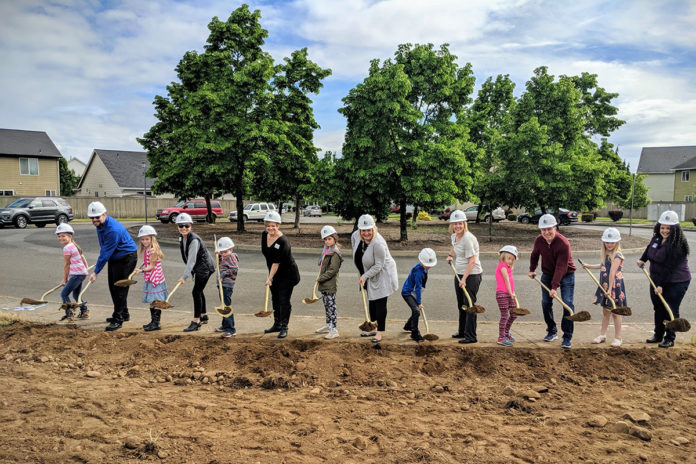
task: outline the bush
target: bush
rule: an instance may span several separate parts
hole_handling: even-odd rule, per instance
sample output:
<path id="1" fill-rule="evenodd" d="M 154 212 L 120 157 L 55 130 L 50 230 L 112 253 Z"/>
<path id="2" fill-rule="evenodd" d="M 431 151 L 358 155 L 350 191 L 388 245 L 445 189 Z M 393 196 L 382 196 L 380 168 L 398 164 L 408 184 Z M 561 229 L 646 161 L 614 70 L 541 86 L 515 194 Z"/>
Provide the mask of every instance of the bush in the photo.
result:
<path id="1" fill-rule="evenodd" d="M 585 212 L 587 213 L 582 213 L 581 218 L 582 221 L 585 222 L 589 222 L 587 223 L 594 221 L 595 217 L 594 213 L 592 212 Z"/>
<path id="2" fill-rule="evenodd" d="M 692 222 L 694 225 L 695 227 L 696 225 L 696 217 L 692 217 Z"/>
<path id="3" fill-rule="evenodd" d="M 615 222 L 619 220 L 623 217 L 623 211 L 619 210 L 610 210 L 612 211 L 608 211 L 609 217 Z"/>
<path id="4" fill-rule="evenodd" d="M 517 220 L 517 215 L 515 214 L 508 214 L 507 217 L 508 220 L 513 222 Z"/>
<path id="5" fill-rule="evenodd" d="M 431 221 L 432 219 L 430 215 L 425 211 L 421 211 L 418 213 L 417 220 L 426 221 Z"/>

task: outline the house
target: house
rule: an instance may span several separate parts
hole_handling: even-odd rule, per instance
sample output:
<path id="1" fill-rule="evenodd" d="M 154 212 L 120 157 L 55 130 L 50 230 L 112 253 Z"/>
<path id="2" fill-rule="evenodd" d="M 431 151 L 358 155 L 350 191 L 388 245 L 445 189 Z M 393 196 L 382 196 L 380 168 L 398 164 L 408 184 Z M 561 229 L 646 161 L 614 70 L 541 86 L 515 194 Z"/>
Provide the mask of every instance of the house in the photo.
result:
<path id="1" fill-rule="evenodd" d="M 2 175 L 0 182 L 0 196 L 53 196 L 60 195 L 59 159 L 63 157 L 60 152 L 49 137 L 46 132 L 8 129 L 0 129 L 0 171 Z"/>
<path id="2" fill-rule="evenodd" d="M 75 157 L 71 157 L 71 158 L 68 162 L 68 168 L 74 172 L 78 177 L 82 176 L 86 168 L 86 164 L 79 159 Z"/>
<path id="3" fill-rule="evenodd" d="M 141 194 L 145 191 L 147 195 L 151 195 L 150 189 L 155 179 L 144 178 L 144 173 L 150 167 L 145 152 L 114 150 L 94 149 L 78 186 L 77 196 L 108 197 L 121 197 L 136 194 Z"/>
<path id="4" fill-rule="evenodd" d="M 677 201 L 693 201 L 694 185 L 690 179 L 696 174 L 690 171 L 696 170 L 696 146 L 676 146 L 674 147 L 643 147 L 637 171 L 637 173 L 646 175 L 644 183 L 648 188 L 648 196 L 651 201 L 664 201 L 668 202 Z M 691 199 L 687 199 L 691 194 Z"/>

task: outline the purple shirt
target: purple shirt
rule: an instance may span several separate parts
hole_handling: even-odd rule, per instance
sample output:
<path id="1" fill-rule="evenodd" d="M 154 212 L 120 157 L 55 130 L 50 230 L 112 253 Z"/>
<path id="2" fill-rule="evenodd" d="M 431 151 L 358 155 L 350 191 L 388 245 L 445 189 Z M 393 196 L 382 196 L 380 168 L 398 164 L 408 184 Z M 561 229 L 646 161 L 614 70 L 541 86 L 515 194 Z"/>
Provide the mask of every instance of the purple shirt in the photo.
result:
<path id="1" fill-rule="evenodd" d="M 685 256 L 671 266 L 669 265 L 670 257 L 668 253 L 669 248 L 664 245 L 661 237 L 653 237 L 640 259 L 643 262 L 650 261 L 650 275 L 656 286 L 662 286 L 665 284 L 685 282 L 691 280 L 691 276 L 687 257 Z M 671 253 L 675 253 L 674 249 Z"/>

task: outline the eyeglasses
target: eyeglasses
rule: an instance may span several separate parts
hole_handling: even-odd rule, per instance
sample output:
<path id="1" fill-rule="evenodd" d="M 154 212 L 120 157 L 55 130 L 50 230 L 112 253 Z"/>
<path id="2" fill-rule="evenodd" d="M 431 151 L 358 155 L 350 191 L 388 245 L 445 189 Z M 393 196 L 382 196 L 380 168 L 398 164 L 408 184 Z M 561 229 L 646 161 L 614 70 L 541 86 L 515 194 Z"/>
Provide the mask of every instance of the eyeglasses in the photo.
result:
<path id="1" fill-rule="evenodd" d="M 179 229 L 186 228 L 191 228 L 191 225 L 189 224 L 179 224 L 178 227 Z"/>

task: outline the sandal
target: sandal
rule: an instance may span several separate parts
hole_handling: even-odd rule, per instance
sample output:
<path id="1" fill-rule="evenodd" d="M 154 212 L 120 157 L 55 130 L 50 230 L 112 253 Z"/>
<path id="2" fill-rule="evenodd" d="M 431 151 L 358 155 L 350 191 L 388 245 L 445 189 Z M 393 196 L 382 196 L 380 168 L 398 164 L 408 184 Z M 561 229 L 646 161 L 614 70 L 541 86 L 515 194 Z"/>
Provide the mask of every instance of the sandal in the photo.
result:
<path id="1" fill-rule="evenodd" d="M 620 347 L 622 344 L 622 339 L 614 339 L 614 340 L 611 344 L 612 347 Z"/>
<path id="2" fill-rule="evenodd" d="M 371 331 L 373 332 L 363 332 L 359 335 L 362 337 L 374 337 L 376 335 L 376 331 Z"/>
<path id="3" fill-rule="evenodd" d="M 374 343 L 378 343 L 382 341 L 381 337 L 380 339 L 378 339 L 375 337 L 374 339 L 373 337 L 371 341 Z"/>
<path id="4" fill-rule="evenodd" d="M 598 335 L 592 342 L 592 344 L 598 344 L 603 343 L 605 342 L 607 337 L 604 335 Z"/>

